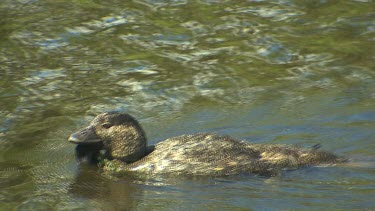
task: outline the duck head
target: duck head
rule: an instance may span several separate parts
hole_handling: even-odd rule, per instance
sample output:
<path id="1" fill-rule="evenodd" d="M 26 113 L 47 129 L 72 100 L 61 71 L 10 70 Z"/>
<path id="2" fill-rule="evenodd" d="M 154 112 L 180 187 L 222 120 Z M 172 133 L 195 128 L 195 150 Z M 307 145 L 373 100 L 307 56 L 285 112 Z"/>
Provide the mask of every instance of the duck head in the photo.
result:
<path id="1" fill-rule="evenodd" d="M 89 126 L 79 131 L 74 133 L 69 137 L 68 141 L 84 148 L 91 146 L 102 146 L 104 150 L 106 150 L 111 159 L 117 159 L 129 164 L 140 159 L 146 155 L 147 140 L 144 131 L 138 122 L 131 115 L 117 112 L 108 112 L 100 114 L 91 122 Z"/>

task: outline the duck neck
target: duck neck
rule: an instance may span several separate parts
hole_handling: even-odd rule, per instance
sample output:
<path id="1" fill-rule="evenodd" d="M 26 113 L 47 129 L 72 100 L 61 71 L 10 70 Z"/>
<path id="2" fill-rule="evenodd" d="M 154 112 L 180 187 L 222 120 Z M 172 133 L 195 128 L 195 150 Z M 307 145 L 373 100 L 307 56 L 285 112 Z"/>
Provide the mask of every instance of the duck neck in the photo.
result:
<path id="1" fill-rule="evenodd" d="M 123 128 L 126 130 L 126 135 L 123 135 L 116 137 L 116 141 L 112 142 L 110 152 L 111 150 L 111 155 L 113 159 L 118 159 L 126 163 L 131 163 L 141 159 L 147 154 L 147 141 L 146 136 L 142 128 L 136 125 L 130 127 L 128 126 Z"/>

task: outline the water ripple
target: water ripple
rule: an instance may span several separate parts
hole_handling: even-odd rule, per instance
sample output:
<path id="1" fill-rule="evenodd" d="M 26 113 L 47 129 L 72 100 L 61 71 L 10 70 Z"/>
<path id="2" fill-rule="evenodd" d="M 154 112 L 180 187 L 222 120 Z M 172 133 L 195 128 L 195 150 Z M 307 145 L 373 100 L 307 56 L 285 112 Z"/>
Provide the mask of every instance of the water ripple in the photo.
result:
<path id="1" fill-rule="evenodd" d="M 153 207 L 159 209 L 176 209 L 186 206 L 193 209 L 202 205 L 210 209 L 263 208 L 265 204 L 272 209 L 318 209 L 363 208 L 368 208 L 370 197 L 365 197 L 374 176 L 370 169 L 330 168 L 307 168 L 273 179 L 257 178 L 231 179 L 231 184 L 215 180 L 202 191 L 201 185 L 194 186 L 195 182 L 178 183 L 168 186 L 167 182 L 157 183 L 132 183 L 108 181 L 94 171 L 79 168 L 74 158 L 74 146 L 67 143 L 66 139 L 70 133 L 102 111 L 117 110 L 131 113 L 141 120 L 156 138 L 153 143 L 166 137 L 188 132 L 213 131 L 263 142 L 307 144 L 314 142 L 323 143 L 325 147 L 345 155 L 371 156 L 373 152 L 373 108 L 375 96 L 373 63 L 374 57 L 374 14 L 371 1 L 343 1 L 338 4 L 327 1 L 255 1 L 201 0 L 196 1 L 176 0 L 92 1 L 17 1 L 5 0 L 0 3 L 1 32 L 0 73 L 0 114 L 1 184 L 0 199 L 6 202 L 4 209 L 94 209 L 127 208 L 140 209 Z M 178 200 L 170 200 L 171 191 Z M 309 202 L 300 197 L 303 191 Z"/>

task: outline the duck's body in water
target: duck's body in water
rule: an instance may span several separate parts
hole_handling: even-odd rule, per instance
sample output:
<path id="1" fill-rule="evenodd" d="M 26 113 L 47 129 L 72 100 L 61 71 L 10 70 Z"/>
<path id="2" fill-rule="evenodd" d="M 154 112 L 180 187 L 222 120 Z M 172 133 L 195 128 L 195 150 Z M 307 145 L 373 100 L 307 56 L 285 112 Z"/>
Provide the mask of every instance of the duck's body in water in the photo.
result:
<path id="1" fill-rule="evenodd" d="M 144 175 L 166 174 L 193 175 L 202 175 L 219 176 L 239 174 L 254 174 L 272 176 L 285 169 L 296 169 L 300 167 L 315 165 L 340 163 L 346 160 L 328 152 L 319 150 L 319 144 L 309 149 L 305 149 L 290 145 L 258 144 L 254 144 L 244 141 L 238 140 L 228 136 L 223 136 L 207 133 L 201 133 L 189 135 L 183 135 L 167 139 L 153 146 L 148 147 L 145 133 L 137 121 L 131 115 L 115 112 L 111 112 L 98 115 L 87 128 L 73 134 L 69 137 L 69 141 L 75 143 L 79 146 L 101 145 L 106 152 L 106 157 L 109 161 L 105 163 L 104 170 L 109 172 L 120 173 L 132 173 Z"/>

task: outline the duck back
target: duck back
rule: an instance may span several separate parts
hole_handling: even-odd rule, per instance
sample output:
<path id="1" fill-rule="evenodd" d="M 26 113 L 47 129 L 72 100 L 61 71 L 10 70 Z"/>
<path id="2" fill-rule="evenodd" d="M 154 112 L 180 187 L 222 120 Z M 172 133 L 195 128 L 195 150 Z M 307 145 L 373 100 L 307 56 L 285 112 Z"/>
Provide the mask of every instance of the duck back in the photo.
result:
<path id="1" fill-rule="evenodd" d="M 156 144 L 154 150 L 142 159 L 130 164 L 119 163 L 121 166 L 119 171 L 132 172 L 146 175 L 161 174 L 205 175 L 216 176 L 221 176 L 239 174 L 255 174 L 267 176 L 272 176 L 285 169 L 295 169 L 299 167 L 327 163 L 333 164 L 340 161 L 336 155 L 315 148 L 305 149 L 290 145 L 252 144 L 248 142 L 235 139 L 231 137 L 207 133 L 199 133 L 190 135 L 183 135 L 171 138 Z"/>

